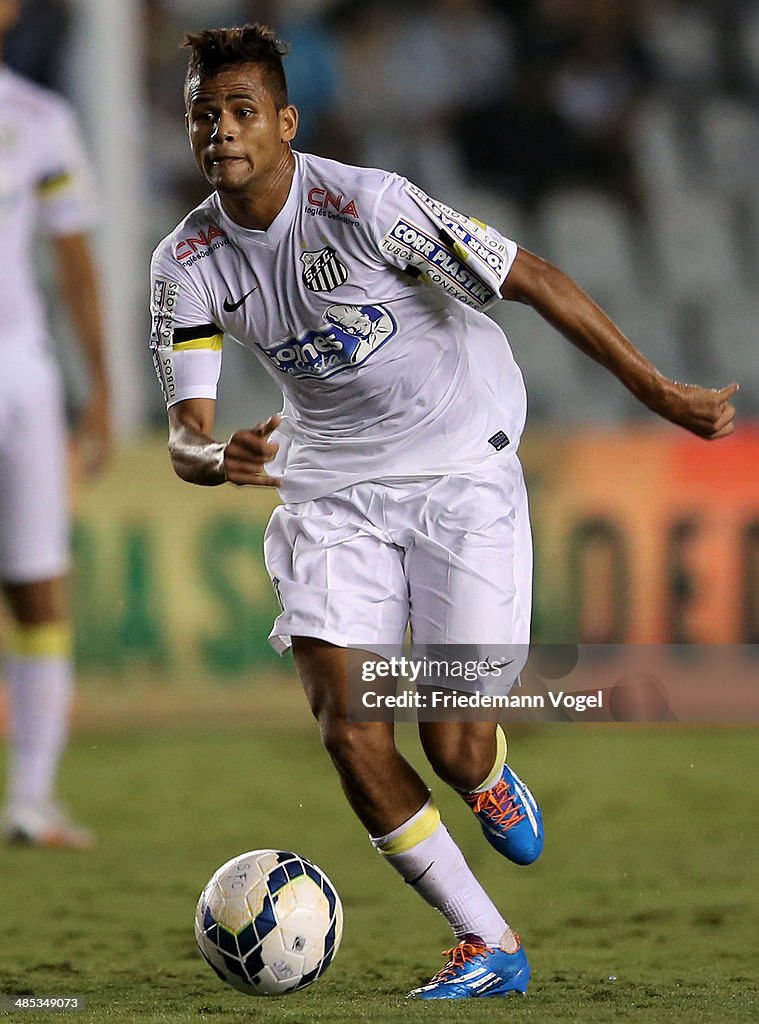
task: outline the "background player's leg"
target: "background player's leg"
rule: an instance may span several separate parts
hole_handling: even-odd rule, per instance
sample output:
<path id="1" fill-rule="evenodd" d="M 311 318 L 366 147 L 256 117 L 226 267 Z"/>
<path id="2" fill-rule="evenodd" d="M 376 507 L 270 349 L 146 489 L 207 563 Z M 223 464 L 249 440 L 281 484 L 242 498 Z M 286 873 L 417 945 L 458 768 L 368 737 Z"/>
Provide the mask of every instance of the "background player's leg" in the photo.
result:
<path id="1" fill-rule="evenodd" d="M 15 623 L 7 657 L 6 670 L 10 692 L 10 735 L 7 803 L 11 809 L 43 808 L 52 802 L 59 760 L 66 743 L 69 711 L 73 685 L 69 629 L 63 618 L 60 580 L 43 580 L 30 583 L 6 584 L 3 589 Z"/>
<path id="2" fill-rule="evenodd" d="M 64 616 L 63 579 L 58 578 L 21 583 L 7 582 L 3 584 L 3 591 L 15 621 L 22 625 L 37 625 L 63 621 Z"/>
<path id="3" fill-rule="evenodd" d="M 68 737 L 70 703 L 73 691 L 73 673 L 70 630 L 63 611 L 62 582 L 59 578 L 32 582 L 4 584 L 3 590 L 15 623 L 6 664 L 6 671 L 10 693 L 8 786 L 6 800 L 5 827 L 8 837 L 40 844 L 82 847 L 91 846 L 92 838 L 87 831 L 71 825 L 56 807 L 54 799 L 59 762 Z"/>
<path id="4" fill-rule="evenodd" d="M 53 800 L 58 763 L 68 735 L 68 719 L 73 683 L 70 625 L 63 592 L 63 579 L 69 569 L 67 439 L 60 382 L 54 367 L 42 358 L 22 358 L 14 369 L 13 433 L 6 438 L 2 453 L 3 486 L 0 490 L 0 578 L 15 624 L 7 661 L 11 732 L 8 797 L 4 825 L 8 836 L 42 845 L 91 846 L 91 834 L 69 823 Z"/>

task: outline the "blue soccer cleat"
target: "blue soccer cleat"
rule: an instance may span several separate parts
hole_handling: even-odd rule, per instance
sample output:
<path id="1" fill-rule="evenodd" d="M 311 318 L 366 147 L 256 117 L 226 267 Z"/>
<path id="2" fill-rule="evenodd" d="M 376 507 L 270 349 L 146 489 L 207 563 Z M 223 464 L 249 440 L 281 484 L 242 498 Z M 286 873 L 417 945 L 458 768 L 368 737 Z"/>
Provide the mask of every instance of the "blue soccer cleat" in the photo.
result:
<path id="1" fill-rule="evenodd" d="M 513 862 L 522 865 L 531 864 L 539 857 L 543 847 L 544 839 L 542 816 L 537 802 L 529 789 L 508 766 L 504 765 L 501 777 L 492 789 L 479 793 L 462 794 L 464 799 L 472 808 L 481 825 L 483 833 L 490 844 L 503 855 Z"/>
<path id="2" fill-rule="evenodd" d="M 487 946 L 479 936 L 467 935 L 457 946 L 442 955 L 449 957 L 446 965 L 426 984 L 409 992 L 407 998 L 427 1000 L 457 999 L 502 996 L 512 992 L 525 993 L 530 979 L 531 969 L 518 937 L 516 950 L 509 953 L 501 949 Z"/>

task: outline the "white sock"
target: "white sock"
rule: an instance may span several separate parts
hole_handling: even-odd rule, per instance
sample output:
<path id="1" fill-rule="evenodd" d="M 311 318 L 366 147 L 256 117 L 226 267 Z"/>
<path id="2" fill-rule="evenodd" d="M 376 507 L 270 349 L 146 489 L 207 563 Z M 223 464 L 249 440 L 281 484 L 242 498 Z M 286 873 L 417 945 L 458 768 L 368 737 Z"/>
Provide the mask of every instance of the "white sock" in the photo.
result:
<path id="1" fill-rule="evenodd" d="M 489 946 L 501 945 L 508 950 L 515 948 L 516 942 L 510 928 L 473 874 L 460 850 L 441 821 L 439 812 L 429 799 L 416 815 L 385 836 L 370 839 L 372 843 L 424 900 L 440 912 L 451 926 L 458 940 L 469 934 L 477 935 Z"/>
<path id="2" fill-rule="evenodd" d="M 68 629 L 56 624 L 17 629 L 6 662 L 6 674 L 9 687 L 9 757 L 7 803 L 11 806 L 42 806 L 52 801 L 60 757 L 67 741 L 69 712 L 73 688 L 73 665 L 67 652 L 69 646 Z"/>

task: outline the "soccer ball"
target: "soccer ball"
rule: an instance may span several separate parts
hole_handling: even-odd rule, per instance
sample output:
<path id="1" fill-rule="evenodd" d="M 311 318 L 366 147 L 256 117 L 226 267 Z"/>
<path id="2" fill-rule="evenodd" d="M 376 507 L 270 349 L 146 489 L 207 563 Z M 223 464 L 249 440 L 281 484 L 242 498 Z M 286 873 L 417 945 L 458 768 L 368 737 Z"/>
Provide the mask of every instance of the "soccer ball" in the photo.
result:
<path id="1" fill-rule="evenodd" d="M 252 995 L 278 995 L 304 988 L 319 978 L 328 967 L 342 938 L 343 914 L 341 902 L 331 882 L 317 866 L 295 853 L 264 849 L 241 854 L 221 866 L 208 882 L 200 896 L 195 915 L 195 936 L 201 954 L 221 979 L 239 991 Z"/>

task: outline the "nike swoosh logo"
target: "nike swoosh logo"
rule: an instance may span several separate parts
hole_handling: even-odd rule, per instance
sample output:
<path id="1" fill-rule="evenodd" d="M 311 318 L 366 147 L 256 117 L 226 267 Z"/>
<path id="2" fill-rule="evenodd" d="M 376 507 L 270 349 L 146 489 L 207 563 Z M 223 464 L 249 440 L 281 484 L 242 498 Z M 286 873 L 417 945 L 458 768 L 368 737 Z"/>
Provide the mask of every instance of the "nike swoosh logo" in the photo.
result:
<path id="1" fill-rule="evenodd" d="M 258 289 L 257 285 L 236 302 L 231 302 L 229 298 L 225 298 L 223 305 L 223 309 L 227 312 L 231 313 L 239 309 L 250 295 Z"/>
<path id="2" fill-rule="evenodd" d="M 482 665 L 487 666 L 482 668 L 483 673 L 494 672 L 503 668 L 513 663 L 515 659 L 511 659 L 503 662 L 491 662 L 488 657 Z"/>
<path id="3" fill-rule="evenodd" d="M 431 862 L 424 871 L 423 871 L 417 876 L 411 880 L 406 880 L 406 884 L 413 886 L 417 884 L 428 872 L 433 866 L 435 862 Z"/>

